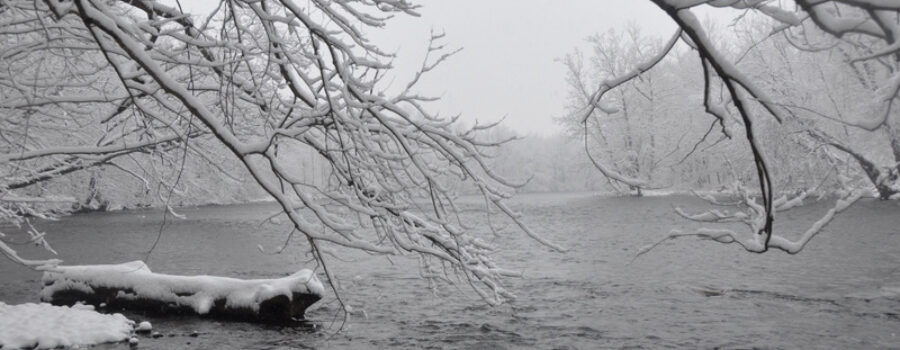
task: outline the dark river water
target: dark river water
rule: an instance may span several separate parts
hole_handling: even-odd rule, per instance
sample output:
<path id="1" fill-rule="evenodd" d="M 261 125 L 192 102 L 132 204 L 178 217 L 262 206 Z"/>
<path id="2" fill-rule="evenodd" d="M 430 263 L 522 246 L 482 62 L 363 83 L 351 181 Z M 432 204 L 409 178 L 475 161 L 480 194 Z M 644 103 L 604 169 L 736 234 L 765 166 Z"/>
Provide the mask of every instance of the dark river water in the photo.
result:
<path id="1" fill-rule="evenodd" d="M 519 296 L 513 303 L 490 308 L 462 284 L 433 293 L 420 278 L 414 259 L 400 257 L 387 258 L 338 251 L 346 262 L 330 258 L 343 295 L 356 310 L 339 333 L 342 318 L 333 297 L 326 297 L 307 312 L 310 323 L 296 326 L 273 326 L 185 317 L 151 317 L 126 313 L 133 320 L 150 320 L 163 338 L 142 337 L 138 349 L 489 349 L 706 348 L 859 349 L 900 348 L 900 207 L 897 202 L 863 201 L 840 216 L 800 254 L 792 256 L 777 251 L 761 255 L 746 253 L 738 247 L 687 238 L 668 242 L 632 262 L 637 250 L 675 228 L 694 228 L 673 214 L 673 205 L 698 210 L 704 205 L 689 197 L 613 198 L 587 194 L 520 195 L 512 202 L 536 232 L 571 249 L 559 254 L 514 231 L 496 237 L 497 260 L 507 268 L 523 271 L 525 277 L 508 281 L 508 287 Z M 287 232 L 284 223 L 262 222 L 278 210 L 273 204 L 246 205 L 181 209 L 186 219 L 170 219 L 149 259 L 146 254 L 158 234 L 163 213 L 151 210 L 77 215 L 60 221 L 39 224 L 67 264 L 118 263 L 142 258 L 156 272 L 179 274 L 207 274 L 246 278 L 279 277 L 312 265 L 299 238 L 281 254 L 261 253 L 258 244 L 270 251 L 284 242 Z M 0 264 L 0 300 L 11 304 L 37 301 L 41 275 L 2 260 Z M 779 215 L 775 228 L 780 232 L 802 232 L 826 207 L 813 205 Z M 484 226 L 485 219 L 474 211 L 478 200 L 463 201 L 472 224 Z M 106 344 L 97 348 L 128 349 L 127 344 Z M 20 253 L 31 258 L 37 251 L 22 246 Z"/>

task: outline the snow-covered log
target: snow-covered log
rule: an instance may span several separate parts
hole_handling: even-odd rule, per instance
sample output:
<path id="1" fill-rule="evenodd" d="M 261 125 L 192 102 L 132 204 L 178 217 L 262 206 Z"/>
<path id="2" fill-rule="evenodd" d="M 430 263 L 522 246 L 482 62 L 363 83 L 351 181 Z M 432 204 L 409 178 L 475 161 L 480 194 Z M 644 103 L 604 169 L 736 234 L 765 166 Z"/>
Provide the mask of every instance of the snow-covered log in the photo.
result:
<path id="1" fill-rule="evenodd" d="M 194 313 L 206 316 L 267 322 L 282 322 L 303 317 L 306 309 L 324 296 L 324 287 L 311 270 L 303 269 L 287 277 L 272 279 L 257 279 L 249 280 L 212 276 L 181 276 L 153 273 L 142 260 L 115 265 L 59 266 L 44 273 L 41 300 L 57 305 L 72 305 L 80 301 L 94 305 L 102 305 L 114 309 L 133 309 L 151 312 L 172 313 Z"/>

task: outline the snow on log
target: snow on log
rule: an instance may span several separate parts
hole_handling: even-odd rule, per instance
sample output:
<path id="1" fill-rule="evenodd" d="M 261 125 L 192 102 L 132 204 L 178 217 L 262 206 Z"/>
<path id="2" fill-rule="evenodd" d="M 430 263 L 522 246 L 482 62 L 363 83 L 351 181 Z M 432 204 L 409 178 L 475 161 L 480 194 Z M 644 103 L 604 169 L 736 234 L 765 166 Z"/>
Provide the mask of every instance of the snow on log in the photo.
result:
<path id="1" fill-rule="evenodd" d="M 94 305 L 104 304 L 109 308 L 136 309 L 152 312 L 169 313 L 193 313 L 215 317 L 268 322 L 284 322 L 296 318 L 302 318 L 306 309 L 324 296 L 324 287 L 312 271 L 305 268 L 285 278 L 245 280 L 225 277 L 207 276 L 179 276 L 153 273 L 142 260 L 114 265 L 59 266 L 45 272 L 42 279 L 44 286 L 41 292 L 41 300 L 57 305 L 72 305 L 80 301 Z"/>

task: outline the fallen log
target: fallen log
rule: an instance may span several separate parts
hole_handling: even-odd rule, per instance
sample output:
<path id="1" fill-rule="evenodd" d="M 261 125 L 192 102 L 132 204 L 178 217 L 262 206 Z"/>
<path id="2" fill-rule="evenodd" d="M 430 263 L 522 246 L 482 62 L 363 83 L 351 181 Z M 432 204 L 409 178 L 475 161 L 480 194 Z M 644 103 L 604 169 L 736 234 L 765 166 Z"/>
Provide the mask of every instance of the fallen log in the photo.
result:
<path id="1" fill-rule="evenodd" d="M 324 287 L 312 271 L 303 269 L 287 277 L 272 279 L 259 279 L 245 280 L 233 278 L 212 276 L 181 276 L 153 273 L 142 260 L 115 265 L 57 266 L 44 272 L 41 300 L 56 305 L 73 305 L 79 301 L 99 307 L 145 311 L 166 314 L 196 314 L 210 317 L 265 322 L 284 322 L 303 318 L 307 308 L 324 296 Z"/>

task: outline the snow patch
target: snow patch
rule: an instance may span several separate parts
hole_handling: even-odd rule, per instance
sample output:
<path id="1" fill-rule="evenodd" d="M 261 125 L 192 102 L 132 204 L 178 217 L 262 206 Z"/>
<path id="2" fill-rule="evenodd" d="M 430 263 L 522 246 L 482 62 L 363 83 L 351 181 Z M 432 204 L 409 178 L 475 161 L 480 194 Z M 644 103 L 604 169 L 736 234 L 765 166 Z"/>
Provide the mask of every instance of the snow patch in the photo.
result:
<path id="1" fill-rule="evenodd" d="M 17 305 L 10 305 L 0 302 L 0 348 L 5 349 L 31 348 L 40 349 L 51 349 L 59 347 L 70 347 L 128 340 L 131 335 L 134 322 L 119 314 L 108 315 L 95 312 L 92 306 L 78 304 L 71 307 L 29 303 Z"/>

